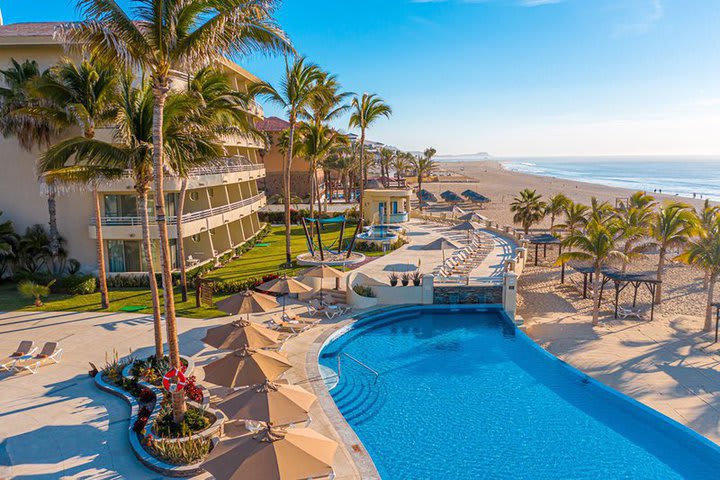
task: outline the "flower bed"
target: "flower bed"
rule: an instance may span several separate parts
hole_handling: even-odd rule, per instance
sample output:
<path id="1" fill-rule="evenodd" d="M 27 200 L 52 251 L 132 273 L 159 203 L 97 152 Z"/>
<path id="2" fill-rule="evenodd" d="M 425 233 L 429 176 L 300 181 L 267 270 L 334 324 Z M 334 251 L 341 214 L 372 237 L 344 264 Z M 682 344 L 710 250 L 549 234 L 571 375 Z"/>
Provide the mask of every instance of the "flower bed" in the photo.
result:
<path id="1" fill-rule="evenodd" d="M 169 399 L 159 386 L 162 379 L 157 373 L 167 366 L 164 358 L 159 361 L 154 359 L 118 361 L 117 357 L 95 376 L 96 385 L 103 390 L 123 398 L 130 404 L 131 410 L 129 431 L 129 441 L 137 458 L 146 466 L 167 476 L 180 477 L 189 477 L 201 473 L 200 464 L 202 460 L 212 449 L 213 439 L 222 435 L 222 427 L 225 417 L 221 412 L 209 409 L 209 397 L 203 387 L 196 385 L 192 373 L 194 365 L 191 359 L 183 357 L 186 375 L 188 375 L 190 388 L 185 393 L 189 397 L 187 419 L 179 430 L 168 427 L 168 417 L 171 413 L 168 403 Z"/>

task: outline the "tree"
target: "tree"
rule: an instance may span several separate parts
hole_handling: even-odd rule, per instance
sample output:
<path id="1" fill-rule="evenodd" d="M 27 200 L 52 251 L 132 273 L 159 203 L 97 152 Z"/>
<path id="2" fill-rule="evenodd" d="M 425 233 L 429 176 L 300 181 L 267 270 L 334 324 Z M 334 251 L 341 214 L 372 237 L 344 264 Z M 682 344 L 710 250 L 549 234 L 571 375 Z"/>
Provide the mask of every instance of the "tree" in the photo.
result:
<path id="1" fill-rule="evenodd" d="M 349 122 L 349 128 L 359 128 L 361 132 L 359 143 L 360 185 L 360 220 L 364 220 L 364 192 L 368 178 L 367 177 L 367 166 L 365 162 L 365 151 L 366 131 L 375 123 L 382 118 L 388 118 L 392 115 L 392 111 L 391 107 L 375 94 L 369 94 L 365 93 L 360 97 L 356 97 L 352 100 L 351 111 L 352 111 Z"/>
<path id="2" fill-rule="evenodd" d="M 544 214 L 546 216 L 550 216 L 551 222 L 550 230 L 553 231 L 554 230 L 556 217 L 557 217 L 565 212 L 565 209 L 570 199 L 563 194 L 559 193 L 552 196 L 547 203 Z"/>
<path id="3" fill-rule="evenodd" d="M 622 263 L 622 271 L 626 273 L 629 260 L 642 256 L 642 252 L 646 249 L 646 245 L 641 241 L 648 236 L 650 226 L 653 216 L 654 198 L 646 195 L 641 192 L 636 192 L 627 204 L 620 205 L 614 215 L 618 229 L 618 240 L 623 242 L 622 251 L 628 259 Z"/>
<path id="4" fill-rule="evenodd" d="M 563 245 L 572 248 L 576 248 L 576 251 L 569 251 L 560 255 L 557 263 L 561 265 L 573 260 L 591 263 L 594 271 L 593 282 L 593 306 L 592 323 L 595 327 L 599 322 L 599 294 L 603 267 L 615 260 L 625 261 L 625 255 L 616 249 L 615 239 L 617 235 L 616 226 L 611 222 L 604 223 L 594 219 L 588 223 L 585 231 L 577 231 L 571 234 L 563 241 Z"/>
<path id="5" fill-rule="evenodd" d="M 8 221 L 0 222 L 0 281 L 10 272 L 11 265 L 17 256 L 19 241 L 19 237 L 16 233 L 12 221 Z M 3 212 L 0 210 L 0 218 Z"/>
<path id="6" fill-rule="evenodd" d="M 117 89 L 118 72 L 112 67 L 93 60 L 84 61 L 77 65 L 68 59 L 62 59 L 59 63 L 49 69 L 37 83 L 36 94 L 46 101 L 44 105 L 27 109 L 29 114 L 41 118 L 54 118 L 56 123 L 68 128 L 74 126 L 79 128 L 86 139 L 95 138 L 96 128 L 108 125 L 115 119 L 117 109 L 114 101 Z M 107 309 L 110 303 L 106 277 L 105 247 L 103 239 L 100 206 L 100 199 L 97 189 L 98 182 L 122 174 L 116 170 L 99 168 L 78 172 L 74 169 L 54 172 L 39 170 L 46 184 L 51 185 L 82 183 L 92 186 L 96 239 L 96 259 L 101 297 L 101 308 Z"/>
<path id="7" fill-rule="evenodd" d="M 21 148 L 29 152 L 49 145 L 52 137 L 60 132 L 61 126 L 53 122 L 50 117 L 44 117 L 28 114 L 29 109 L 45 106 L 45 102 L 34 94 L 34 89 L 41 76 L 38 62 L 27 60 L 21 64 L 12 58 L 12 67 L 6 70 L 0 70 L 0 74 L 4 81 L 5 87 L 0 87 L 0 130 L 5 138 L 12 136 L 16 137 Z M 47 196 L 49 220 L 50 243 L 49 247 L 52 261 L 51 270 L 57 271 L 60 250 L 59 231 L 57 226 L 56 187 L 52 184 L 47 184 Z"/>
<path id="8" fill-rule="evenodd" d="M 705 319 L 703 330 L 707 332 L 712 329 L 714 291 L 720 270 L 720 217 L 716 214 L 713 221 L 701 225 L 701 231 L 699 236 L 689 242 L 684 252 L 676 258 L 687 264 L 695 266 L 706 272 L 708 280 Z"/>
<path id="9" fill-rule="evenodd" d="M 78 6 L 85 20 L 63 26 L 58 35 L 69 46 L 88 50 L 102 61 L 123 63 L 130 69 L 141 70 L 150 80 L 154 99 L 152 144 L 155 199 L 155 219 L 159 233 L 160 255 L 163 283 L 163 292 L 169 352 L 172 366 L 181 369 L 177 331 L 171 267 L 171 257 L 164 196 L 164 167 L 163 112 L 171 87 L 171 75 L 174 68 L 205 67 L 220 61 L 223 55 L 281 51 L 290 51 L 289 41 L 273 19 L 276 1 L 250 2 L 243 0 L 187 0 L 169 3 L 164 0 L 131 0 L 136 7 L 132 18 L 113 0 L 78 0 Z M 184 395 L 180 392 L 173 395 L 173 414 L 175 422 L 180 423 L 186 408 Z"/>
<path id="10" fill-rule="evenodd" d="M 565 218 L 565 222 L 556 226 L 556 228 L 567 230 L 571 234 L 584 228 L 588 222 L 588 216 L 589 206 L 570 201 L 564 206 L 563 213 Z"/>
<path id="11" fill-rule="evenodd" d="M 514 214 L 513 219 L 514 223 L 522 225 L 524 232 L 527 236 L 531 227 L 544 219 L 546 204 L 542 200 L 542 196 L 537 194 L 535 190 L 524 189 L 518 196 L 514 198 L 511 204 L 511 210 Z"/>
<path id="12" fill-rule="evenodd" d="M 379 160 L 381 172 L 381 176 L 383 177 L 383 181 L 386 182 L 390 177 L 390 166 L 398 156 L 397 152 L 387 147 L 382 147 L 379 152 Z"/>
<path id="13" fill-rule="evenodd" d="M 55 280 L 50 281 L 47 285 L 41 285 L 29 280 L 23 280 L 18 285 L 18 291 L 22 296 L 34 299 L 34 303 L 36 307 L 42 307 L 43 305 L 41 298 L 49 296 L 51 287 L 55 282 Z"/>
<path id="14" fill-rule="evenodd" d="M 301 123 L 299 130 L 301 140 L 300 151 L 303 156 L 308 159 L 310 166 L 311 186 L 311 190 L 316 193 L 312 196 L 317 199 L 318 215 L 321 211 L 321 200 L 318 189 L 319 189 L 317 171 L 320 166 L 336 146 L 346 138 L 336 131 L 326 127 L 322 123 L 318 124 L 313 124 Z M 311 201 L 310 213 L 313 217 L 314 208 Z"/>
<path id="15" fill-rule="evenodd" d="M 696 219 L 688 205 L 677 202 L 672 202 L 661 206 L 653 216 L 649 231 L 651 239 L 651 243 L 659 249 L 659 256 L 657 270 L 657 280 L 662 281 L 663 277 L 666 256 L 669 249 L 682 247 L 689 239 L 696 227 Z M 655 304 L 660 304 L 662 300 L 662 282 L 656 288 Z"/>
<path id="16" fill-rule="evenodd" d="M 434 148 L 431 147 L 426 149 L 420 157 L 413 157 L 411 163 L 417 174 L 418 186 L 418 190 L 417 194 L 421 212 L 422 210 L 422 198 L 421 194 L 422 190 L 423 178 L 431 175 L 437 167 L 437 163 L 433 158 L 436 153 Z"/>
<path id="17" fill-rule="evenodd" d="M 391 163 L 392 168 L 395 170 L 395 176 L 398 181 L 404 176 L 405 171 L 409 168 L 411 159 L 415 157 L 405 152 L 399 152 L 394 158 Z"/>
<path id="18" fill-rule="evenodd" d="M 268 83 L 262 82 L 252 86 L 250 90 L 252 94 L 261 96 L 281 107 L 287 115 L 289 124 L 287 146 L 283 164 L 283 183 L 285 222 L 286 266 L 292 265 L 291 235 L 291 216 L 290 211 L 292 191 L 291 186 L 291 172 L 296 140 L 295 132 L 300 114 L 310 106 L 310 102 L 316 99 L 318 82 L 322 79 L 323 73 L 317 65 L 307 62 L 306 58 L 302 57 L 295 60 L 292 66 L 286 63 L 285 74 L 279 83 L 278 88 L 274 87 Z"/>

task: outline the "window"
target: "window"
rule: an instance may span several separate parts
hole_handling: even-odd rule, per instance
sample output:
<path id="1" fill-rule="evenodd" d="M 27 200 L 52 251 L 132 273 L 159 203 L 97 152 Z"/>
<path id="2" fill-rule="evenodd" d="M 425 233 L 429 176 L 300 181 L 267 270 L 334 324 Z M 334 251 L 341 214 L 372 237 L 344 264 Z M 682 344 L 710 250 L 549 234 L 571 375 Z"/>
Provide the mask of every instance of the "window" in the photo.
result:
<path id="1" fill-rule="evenodd" d="M 199 195 L 197 191 L 192 191 L 191 193 L 190 191 L 189 197 L 191 201 L 198 201 L 199 197 Z"/>
<path id="2" fill-rule="evenodd" d="M 105 217 L 119 217 L 136 216 L 138 215 L 137 208 L 137 199 L 135 195 L 105 195 L 104 197 Z"/>
<path id="3" fill-rule="evenodd" d="M 201 239 L 199 234 L 195 234 L 194 236 L 193 234 L 191 238 L 194 243 L 200 243 Z"/>
<path id="4" fill-rule="evenodd" d="M 214 198 L 215 194 L 214 196 L 214 189 L 212 188 L 210 188 L 206 191 L 208 191 L 208 195 L 210 198 Z"/>
<path id="5" fill-rule="evenodd" d="M 108 258 L 108 267 L 111 272 L 140 272 L 144 271 L 143 264 L 141 260 L 141 241 L 117 240 L 107 240 Z"/>

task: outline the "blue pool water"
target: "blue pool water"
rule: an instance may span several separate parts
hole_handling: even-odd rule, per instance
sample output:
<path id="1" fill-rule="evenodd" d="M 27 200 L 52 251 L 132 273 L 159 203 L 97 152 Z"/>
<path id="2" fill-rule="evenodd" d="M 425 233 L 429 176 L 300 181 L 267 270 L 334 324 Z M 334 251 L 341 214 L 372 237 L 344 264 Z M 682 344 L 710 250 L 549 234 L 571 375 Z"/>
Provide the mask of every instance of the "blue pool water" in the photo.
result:
<path id="1" fill-rule="evenodd" d="M 331 392 L 335 402 L 372 457 L 383 479 L 471 479 L 482 478 L 537 479 L 636 479 L 713 478 L 720 469 L 720 451 L 690 431 L 612 391 L 547 355 L 496 312 L 453 311 L 415 307 L 381 313 L 358 322 L 353 329 L 326 346 L 321 353 L 320 364 L 337 371 L 337 354 L 345 352 L 381 373 L 378 377 L 341 354 L 342 371 L 339 383 Z"/>

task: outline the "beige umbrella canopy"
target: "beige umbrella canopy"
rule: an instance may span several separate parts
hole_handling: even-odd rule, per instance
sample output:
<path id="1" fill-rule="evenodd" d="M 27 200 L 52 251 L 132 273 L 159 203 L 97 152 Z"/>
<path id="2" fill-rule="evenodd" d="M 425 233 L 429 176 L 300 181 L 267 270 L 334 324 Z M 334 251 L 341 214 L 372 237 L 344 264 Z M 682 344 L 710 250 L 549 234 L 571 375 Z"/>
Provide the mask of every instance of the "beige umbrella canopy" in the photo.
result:
<path id="1" fill-rule="evenodd" d="M 321 301 L 323 294 L 323 289 L 322 280 L 329 278 L 340 279 L 345 278 L 346 274 L 338 270 L 333 268 L 326 265 L 322 265 L 320 266 L 314 267 L 303 272 L 303 277 L 317 278 L 321 279 L 321 284 L 320 295 Z"/>
<path id="2" fill-rule="evenodd" d="M 216 308 L 224 312 L 232 315 L 247 314 L 256 313 L 266 312 L 280 305 L 273 297 L 249 290 L 246 291 L 229 297 L 216 303 Z"/>
<path id="3" fill-rule="evenodd" d="M 287 357 L 277 352 L 265 350 L 255 350 L 244 348 L 233 352 L 220 359 L 214 361 L 204 367 L 205 375 L 205 381 L 230 388 L 260 384 L 268 380 L 275 380 L 291 367 Z"/>
<path id="4" fill-rule="evenodd" d="M 316 396 L 299 386 L 276 384 L 268 381 L 263 384 L 233 393 L 218 404 L 217 408 L 227 415 L 231 419 L 259 421 L 276 425 L 285 425 L 307 421 L 309 409 L 316 400 Z"/>
<path id="5" fill-rule="evenodd" d="M 285 300 L 284 296 L 289 294 L 306 293 L 311 291 L 312 289 L 306 285 L 292 278 L 287 277 L 287 275 L 283 275 L 283 276 L 265 283 L 257 287 L 257 288 L 261 290 L 278 294 L 283 296 L 283 315 L 285 312 Z"/>
<path id="6" fill-rule="evenodd" d="M 332 466 L 337 448 L 336 442 L 312 430 L 305 428 L 277 428 L 270 427 L 254 435 L 246 435 L 221 441 L 213 450 L 201 467 L 214 476 L 215 480 L 242 480 L 251 479 L 274 480 L 296 480 L 330 476 L 333 472 Z"/>
<path id="7" fill-rule="evenodd" d="M 205 337 L 202 341 L 209 345 L 219 349 L 231 349 L 235 350 L 247 347 L 252 349 L 265 348 L 276 345 L 280 341 L 281 334 L 278 332 L 249 321 L 240 320 L 228 324 L 215 327 L 208 330 Z"/>

